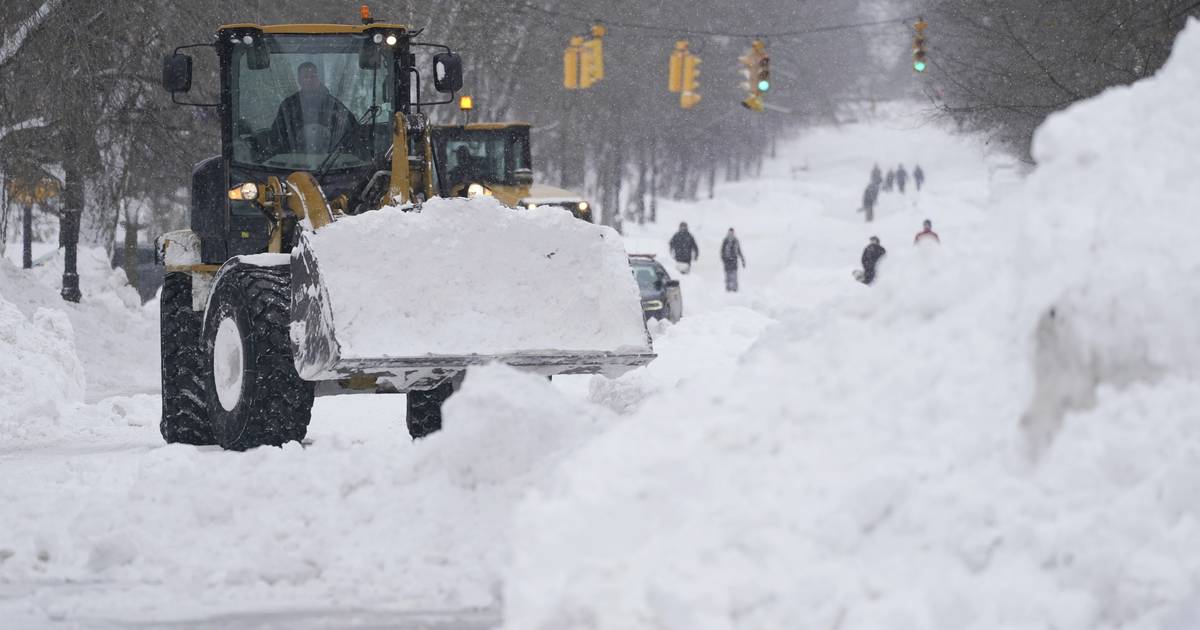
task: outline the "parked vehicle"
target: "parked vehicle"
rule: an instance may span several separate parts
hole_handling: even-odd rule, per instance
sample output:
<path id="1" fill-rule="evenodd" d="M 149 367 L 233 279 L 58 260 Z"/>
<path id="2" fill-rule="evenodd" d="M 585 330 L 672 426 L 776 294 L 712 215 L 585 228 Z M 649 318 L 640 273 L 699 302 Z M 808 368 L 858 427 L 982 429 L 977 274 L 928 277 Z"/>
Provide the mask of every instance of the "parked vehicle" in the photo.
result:
<path id="1" fill-rule="evenodd" d="M 641 293 L 641 300 L 643 312 L 646 319 L 665 319 L 674 323 L 679 321 L 683 314 L 682 298 L 679 281 L 671 278 L 665 267 L 651 254 L 635 254 L 629 256 L 630 263 Z"/>

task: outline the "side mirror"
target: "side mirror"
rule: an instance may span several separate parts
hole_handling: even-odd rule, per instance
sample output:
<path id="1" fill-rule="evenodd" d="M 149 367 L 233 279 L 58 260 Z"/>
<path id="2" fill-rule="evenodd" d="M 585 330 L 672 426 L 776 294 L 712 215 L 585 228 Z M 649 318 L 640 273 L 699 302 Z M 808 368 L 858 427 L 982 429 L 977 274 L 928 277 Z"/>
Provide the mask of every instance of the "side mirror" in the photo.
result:
<path id="1" fill-rule="evenodd" d="M 456 92 L 462 88 L 463 83 L 461 58 L 457 54 L 448 52 L 435 55 L 433 59 L 434 67 L 434 80 L 435 88 L 438 92 L 445 93 Z"/>
<path id="2" fill-rule="evenodd" d="M 359 54 L 359 68 L 370 70 L 379 68 L 381 64 L 381 48 L 368 37 L 364 42 Z"/>
<path id="3" fill-rule="evenodd" d="M 513 175 L 515 183 L 520 186 L 528 186 L 533 184 L 533 172 L 529 169 L 516 169 Z"/>
<path id="4" fill-rule="evenodd" d="M 679 288 L 680 284 L 679 280 L 675 279 L 671 279 L 666 282 L 666 287 L 671 288 Z"/>
<path id="5" fill-rule="evenodd" d="M 193 61 L 191 57 L 183 54 L 176 53 L 163 58 L 162 83 L 165 90 L 171 93 L 187 92 L 191 89 Z"/>
<path id="6" fill-rule="evenodd" d="M 255 36 L 249 50 L 246 55 L 247 65 L 248 69 L 253 70 L 264 70 L 270 68 L 270 52 L 261 36 Z"/>

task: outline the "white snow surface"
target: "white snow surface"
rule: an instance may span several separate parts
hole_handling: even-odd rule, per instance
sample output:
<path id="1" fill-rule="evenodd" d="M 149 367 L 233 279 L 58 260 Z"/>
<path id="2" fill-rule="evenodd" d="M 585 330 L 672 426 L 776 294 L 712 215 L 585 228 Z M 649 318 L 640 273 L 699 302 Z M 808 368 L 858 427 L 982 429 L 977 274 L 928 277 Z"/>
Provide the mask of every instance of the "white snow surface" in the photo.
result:
<path id="1" fill-rule="evenodd" d="M 0 619 L 13 628 L 191 624 L 207 619 L 229 628 L 247 611 L 339 612 L 330 625 L 353 626 L 359 611 L 482 610 L 507 630 L 925 629 L 1192 630 L 1200 623 L 1200 436 L 1195 274 L 1200 253 L 1187 242 L 1200 226 L 1200 180 L 1188 176 L 1200 138 L 1192 110 L 1200 91 L 1200 27 L 1193 23 L 1180 38 L 1171 62 L 1154 78 L 1100 96 L 1052 118 L 1037 137 L 1038 170 L 997 196 L 989 169 L 1004 160 L 977 142 L 932 126 L 909 105 L 887 107 L 876 117 L 789 138 L 757 178 L 718 185 L 715 198 L 691 203 L 660 201 L 658 225 L 627 225 L 626 249 L 663 255 L 674 226 L 685 219 L 701 244 L 700 261 L 682 281 L 686 315 L 678 324 L 651 323 L 658 360 L 615 380 L 591 377 L 544 379 L 495 365 L 472 370 L 445 408 L 445 430 L 415 443 L 404 434 L 402 396 L 318 398 L 306 443 L 239 453 L 160 443 L 157 396 L 129 394 L 119 376 L 136 380 L 158 371 L 153 314 L 124 304 L 124 290 L 85 270 L 85 304 L 64 306 L 53 289 L 53 270 L 23 272 L 0 263 L 0 369 L 28 391 L 0 390 L 1 409 L 23 405 L 17 424 L 0 425 Z M 873 225 L 854 212 L 875 161 L 885 169 L 920 162 L 929 178 L 924 191 L 884 194 Z M 748 261 L 739 294 L 725 294 L 717 250 L 728 227 L 736 228 Z M 870 234 L 888 248 L 885 270 L 872 288 L 850 278 Z M 923 218 L 932 218 L 942 246 L 911 246 Z"/>
<path id="2" fill-rule="evenodd" d="M 1200 576 L 1200 557 L 1192 543 L 1200 533 L 1200 397 L 1195 368 L 1200 356 L 1195 320 L 1200 292 L 1189 279 L 1199 267 L 1195 147 L 1200 145 L 1194 105 L 1200 95 L 1200 27 L 1194 22 L 1180 38 L 1171 62 L 1154 78 L 1101 95 L 1052 118 L 1038 134 L 1036 155 L 1042 163 L 1022 192 L 963 231 L 941 217 L 969 208 L 923 208 L 942 229 L 943 246 L 914 248 L 884 236 L 889 271 L 871 291 L 831 291 L 809 268 L 785 271 L 793 296 L 772 308 L 781 324 L 768 329 L 726 378 L 702 378 L 645 403 L 637 415 L 579 450 L 517 508 L 513 564 L 505 579 L 506 629 L 932 628 L 1190 628 Z M 754 261 L 753 240 L 742 237 L 749 260 Z M 934 182 L 946 172 L 925 166 Z"/>
<path id="3" fill-rule="evenodd" d="M 332 309 L 333 326 L 343 357 L 414 356 L 429 354 L 491 354 L 543 350 L 604 351 L 646 350 L 646 341 L 638 293 L 618 234 L 610 228 L 579 221 L 557 208 L 538 208 L 514 212 L 490 197 L 470 199 L 433 199 L 418 214 L 393 208 L 344 218 L 309 235 L 308 245 L 315 253 Z"/>

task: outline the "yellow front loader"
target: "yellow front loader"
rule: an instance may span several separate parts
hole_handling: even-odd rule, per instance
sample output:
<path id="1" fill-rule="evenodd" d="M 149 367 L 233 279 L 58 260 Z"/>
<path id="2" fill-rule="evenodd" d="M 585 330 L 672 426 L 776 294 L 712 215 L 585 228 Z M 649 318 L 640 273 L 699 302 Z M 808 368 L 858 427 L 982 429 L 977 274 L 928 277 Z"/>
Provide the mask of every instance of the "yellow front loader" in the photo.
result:
<path id="1" fill-rule="evenodd" d="M 164 60 L 163 83 L 176 103 L 214 107 L 221 122 L 222 154 L 200 161 L 193 171 L 190 228 L 159 237 L 160 262 L 167 267 L 162 295 L 162 434 L 168 442 L 211 444 L 237 450 L 303 439 L 315 395 L 359 392 L 407 394 L 409 433 L 419 438 L 441 427 L 440 407 L 472 365 L 499 362 L 547 375 L 574 373 L 618 374 L 649 362 L 654 357 L 641 320 L 636 288 L 626 266 L 609 265 L 606 278 L 582 291 L 566 261 L 573 247 L 594 247 L 608 256 L 616 235 L 596 226 L 554 225 L 553 215 L 521 217 L 510 211 L 471 215 L 449 201 L 437 201 L 440 173 L 424 108 L 451 102 L 462 84 L 461 60 L 445 46 L 416 42 L 416 32 L 403 25 L 375 22 L 365 15 L 362 24 L 223 25 L 213 43 L 179 48 Z M 220 100 L 209 104 L 183 100 L 191 92 L 192 60 L 184 49 L 212 47 L 220 66 Z M 550 281 L 552 299 L 517 300 L 527 283 L 509 273 L 506 288 L 481 272 L 494 268 L 515 269 Z M 577 309 L 558 326 L 528 332 L 521 320 L 546 307 Z M 472 230 L 504 233 L 486 249 L 471 245 L 462 235 Z M 466 338 L 480 346 L 467 349 L 454 341 Z"/>

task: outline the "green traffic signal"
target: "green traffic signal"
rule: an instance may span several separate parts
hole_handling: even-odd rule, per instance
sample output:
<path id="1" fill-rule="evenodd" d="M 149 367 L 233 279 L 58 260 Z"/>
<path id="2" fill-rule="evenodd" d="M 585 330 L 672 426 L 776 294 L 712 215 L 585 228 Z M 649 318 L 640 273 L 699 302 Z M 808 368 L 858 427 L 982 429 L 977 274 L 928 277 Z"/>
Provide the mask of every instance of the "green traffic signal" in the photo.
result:
<path id="1" fill-rule="evenodd" d="M 758 81 L 757 87 L 760 92 L 765 92 L 769 90 L 770 84 L 768 80 L 765 79 Z"/>
<path id="2" fill-rule="evenodd" d="M 924 72 L 926 69 L 926 63 L 923 61 L 915 61 L 913 65 L 914 70 L 918 72 Z"/>

